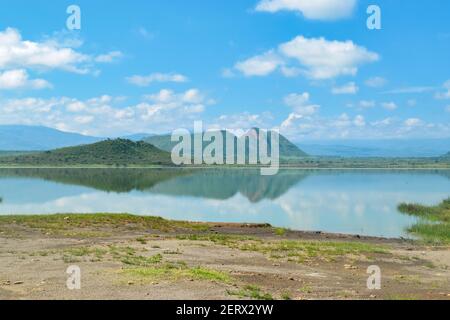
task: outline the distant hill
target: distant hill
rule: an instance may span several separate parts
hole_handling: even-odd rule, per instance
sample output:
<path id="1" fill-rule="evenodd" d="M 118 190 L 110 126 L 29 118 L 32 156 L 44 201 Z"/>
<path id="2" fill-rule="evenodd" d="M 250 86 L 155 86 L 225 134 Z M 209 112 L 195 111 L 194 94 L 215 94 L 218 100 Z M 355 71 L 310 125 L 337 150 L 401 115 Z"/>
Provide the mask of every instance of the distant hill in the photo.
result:
<path id="1" fill-rule="evenodd" d="M 142 133 L 135 133 L 137 134 L 128 135 L 120 137 L 121 139 L 125 139 L 137 142 L 138 141 L 142 141 L 149 137 L 153 136 L 152 134 Z"/>
<path id="2" fill-rule="evenodd" d="M 450 158 L 450 152 L 449 152 L 442 157 L 446 158 Z"/>
<path id="3" fill-rule="evenodd" d="M 93 143 L 100 141 L 101 138 L 94 137 L 73 133 L 69 133 L 45 127 L 37 126 L 11 125 L 0 125 L 0 151 L 42 151 Z"/>
<path id="4" fill-rule="evenodd" d="M 70 165 L 74 166 L 79 165 L 121 165 L 119 166 L 131 165 L 171 164 L 171 158 L 170 153 L 161 150 L 150 144 L 143 142 L 134 142 L 130 140 L 120 139 L 103 141 L 92 144 L 73 147 L 64 148 L 32 154 L 23 155 L 11 157 L 0 157 L 0 164 L 29 165 L 36 165 L 61 166 Z"/>
<path id="5" fill-rule="evenodd" d="M 280 157 L 285 158 L 292 158 L 307 157 L 308 155 L 304 152 L 282 135 L 280 135 L 279 143 L 280 147 Z M 158 136 L 152 136 L 145 139 L 144 141 L 149 143 L 157 147 L 162 150 L 169 152 L 171 152 L 178 142 L 171 142 L 171 135 L 160 135 Z M 221 132 L 225 142 L 226 131 L 221 131 Z M 210 143 L 208 142 L 203 144 L 203 149 Z M 192 133 L 191 138 L 193 140 L 195 136 Z M 269 151 L 271 147 L 269 143 L 268 147 Z M 226 152 L 226 148 L 224 145 L 224 153 Z M 256 128 L 255 130 L 260 130 Z M 234 136 L 235 140 L 237 138 Z"/>
<path id="6" fill-rule="evenodd" d="M 357 157 L 402 157 L 406 158 L 419 157 L 439 157 L 448 152 L 450 144 L 450 138 L 443 138 L 441 139 L 394 139 L 374 140 L 370 139 L 358 140 L 339 140 L 303 141 L 301 145 L 303 150 L 309 154 L 315 156 Z"/>

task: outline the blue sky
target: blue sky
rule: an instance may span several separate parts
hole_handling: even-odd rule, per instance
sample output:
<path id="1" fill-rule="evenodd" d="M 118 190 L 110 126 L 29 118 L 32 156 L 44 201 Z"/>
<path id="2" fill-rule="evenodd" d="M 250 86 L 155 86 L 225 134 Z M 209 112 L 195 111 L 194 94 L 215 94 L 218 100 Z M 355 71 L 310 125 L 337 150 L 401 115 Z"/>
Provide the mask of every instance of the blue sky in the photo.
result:
<path id="1" fill-rule="evenodd" d="M 164 133 L 179 128 L 192 128 L 194 120 L 203 120 L 207 128 L 245 129 L 250 127 L 277 128 L 295 141 L 341 139 L 441 138 L 450 136 L 450 4 L 447 0 L 416 1 L 366 0 L 258 0 L 224 1 L 220 0 L 84 1 L 41 1 L 3 0 L 0 16 L 0 124 L 44 125 L 62 130 L 102 136 L 111 136 L 141 132 Z M 381 7 L 382 30 L 369 30 L 366 26 L 367 8 L 371 3 Z M 71 31 L 66 28 L 67 8 L 72 3 L 81 8 L 81 31 Z"/>

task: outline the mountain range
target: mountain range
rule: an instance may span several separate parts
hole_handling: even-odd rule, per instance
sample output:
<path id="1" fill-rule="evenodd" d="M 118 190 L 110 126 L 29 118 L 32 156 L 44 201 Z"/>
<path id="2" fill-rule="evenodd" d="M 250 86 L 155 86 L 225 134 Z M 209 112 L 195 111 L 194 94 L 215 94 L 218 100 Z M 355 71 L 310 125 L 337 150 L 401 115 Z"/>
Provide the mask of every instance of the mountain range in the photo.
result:
<path id="1" fill-rule="evenodd" d="M 0 128 L 0 151 L 43 151 L 66 147 L 93 143 L 102 140 L 101 138 L 83 135 L 74 133 L 69 133 L 45 127 L 37 126 L 11 125 L 2 125 Z"/>
<path id="2" fill-rule="evenodd" d="M 450 138 L 446 139 L 386 140 L 351 140 L 329 141 L 305 141 L 294 144 L 284 137 L 280 135 L 280 154 L 287 156 L 301 157 L 307 154 L 315 156 L 354 157 L 439 157 L 447 153 L 446 157 L 450 157 L 449 151 L 450 147 Z M 97 137 L 65 132 L 45 127 L 18 125 L 0 125 L 0 154 L 7 152 L 38 151 L 44 151 L 89 144 L 105 140 L 108 137 Z M 144 133 L 119 137 L 137 142 L 143 140 L 163 150 L 168 151 L 175 145 L 171 142 L 170 135 L 162 135 L 158 136 Z M 296 146 L 301 144 L 301 148 Z"/>

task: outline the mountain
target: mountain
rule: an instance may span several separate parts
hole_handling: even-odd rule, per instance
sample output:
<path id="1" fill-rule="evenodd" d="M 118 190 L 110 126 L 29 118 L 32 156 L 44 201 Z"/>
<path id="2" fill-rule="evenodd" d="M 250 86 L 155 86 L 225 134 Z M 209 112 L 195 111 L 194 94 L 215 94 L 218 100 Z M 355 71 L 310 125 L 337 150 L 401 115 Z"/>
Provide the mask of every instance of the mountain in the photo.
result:
<path id="1" fill-rule="evenodd" d="M 280 153 L 280 157 L 285 158 L 294 158 L 307 157 L 308 155 L 304 152 L 282 135 L 280 135 L 279 139 Z M 171 152 L 178 142 L 171 142 L 171 135 L 160 135 L 156 136 L 152 136 L 143 140 L 157 147 L 162 150 L 169 152 Z M 224 141 L 224 154 L 226 154 L 226 148 L 225 144 L 226 131 L 221 131 Z M 210 144 L 209 142 L 203 142 L 203 149 Z M 194 139 L 196 135 L 192 134 L 191 135 L 192 142 Z M 268 147 L 269 151 L 271 147 L 269 139 Z M 235 142 L 237 137 L 233 135 Z M 256 128 L 254 129 L 257 131 L 260 129 Z M 248 147 L 246 152 L 248 155 Z M 236 141 L 234 145 L 236 146 Z"/>
<path id="2" fill-rule="evenodd" d="M 0 151 L 42 151 L 79 145 L 95 143 L 101 140 L 101 138 L 94 137 L 73 133 L 69 133 L 45 127 L 37 126 L 11 125 L 0 125 Z"/>
<path id="3" fill-rule="evenodd" d="M 136 142 L 145 140 L 147 138 L 153 136 L 152 134 L 144 133 L 135 133 L 137 134 L 133 134 L 125 136 L 122 136 L 119 138 L 124 139 L 134 141 Z"/>
<path id="4" fill-rule="evenodd" d="M 302 149 L 310 155 L 320 156 L 355 157 L 402 157 L 406 158 L 421 157 L 438 157 L 448 152 L 450 145 L 450 138 L 445 138 L 441 139 L 396 139 L 364 140 L 354 140 L 302 141 Z"/>
<path id="5" fill-rule="evenodd" d="M 450 158 L 450 152 L 449 152 L 442 157 L 446 158 Z"/>
<path id="6" fill-rule="evenodd" d="M 114 165 L 118 166 L 135 165 L 171 164 L 171 158 L 170 153 L 161 150 L 150 144 L 143 142 L 134 142 L 130 140 L 117 139 L 115 140 L 106 140 L 92 144 L 73 147 L 70 147 L 37 153 L 12 157 L 0 157 L 0 163 L 19 165 L 46 165 L 50 166 L 83 165 Z"/>

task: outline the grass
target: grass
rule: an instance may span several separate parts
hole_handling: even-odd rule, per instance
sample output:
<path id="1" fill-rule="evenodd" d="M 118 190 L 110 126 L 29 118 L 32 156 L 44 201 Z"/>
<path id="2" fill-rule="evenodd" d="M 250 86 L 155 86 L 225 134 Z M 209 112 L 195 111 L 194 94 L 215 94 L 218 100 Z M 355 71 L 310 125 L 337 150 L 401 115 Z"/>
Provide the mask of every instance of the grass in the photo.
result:
<path id="1" fill-rule="evenodd" d="M 165 263 L 163 264 L 158 264 L 153 266 L 142 268 L 134 268 L 126 269 L 122 272 L 136 280 L 147 281 L 154 281 L 161 280 L 174 281 L 182 279 L 193 280 L 212 281 L 222 283 L 231 283 L 231 278 L 228 273 L 198 266 L 196 267 L 189 267 L 184 263 Z"/>
<path id="2" fill-rule="evenodd" d="M 274 232 L 277 236 L 284 236 L 286 234 L 287 230 L 284 228 L 276 228 L 275 227 Z"/>
<path id="3" fill-rule="evenodd" d="M 216 244 L 228 246 L 233 248 L 237 246 L 241 243 L 246 241 L 250 241 L 261 242 L 261 240 L 255 237 L 247 236 L 232 235 L 218 234 L 190 234 L 186 235 L 178 235 L 176 238 L 179 240 L 202 241 L 208 241 L 212 242 Z"/>
<path id="4" fill-rule="evenodd" d="M 420 221 L 408 229 L 408 232 L 417 236 L 418 236 L 427 243 L 438 244 L 450 244 L 450 197 L 437 206 L 426 206 L 418 204 L 408 204 L 406 203 L 400 204 L 398 208 L 400 212 L 412 216 L 418 217 Z"/>
<path id="5" fill-rule="evenodd" d="M 111 230 L 118 231 L 146 231 L 153 230 L 161 232 L 186 231 L 205 231 L 209 230 L 208 224 L 186 222 L 182 221 L 171 221 L 158 217 L 146 217 L 127 214 L 111 214 L 100 213 L 96 214 L 66 214 L 44 215 L 4 216 L 0 216 L 0 229 L 7 230 L 9 226 L 22 226 L 37 230 L 47 235 L 80 238 L 98 238 L 112 236 Z"/>
<path id="6" fill-rule="evenodd" d="M 216 244 L 223 245 L 244 251 L 260 252 L 270 256 L 273 259 L 285 259 L 296 262 L 301 263 L 317 258 L 327 261 L 331 261 L 338 257 L 346 255 L 383 254 L 389 253 L 386 247 L 364 243 L 350 242 L 334 242 L 312 241 L 290 240 L 262 241 L 260 238 L 231 235 L 207 234 L 200 235 L 183 235 L 177 236 L 177 239 L 183 240 L 200 241 L 210 241 Z"/>
<path id="7" fill-rule="evenodd" d="M 248 298 L 258 300 L 274 300 L 274 298 L 268 293 L 264 293 L 259 287 L 252 285 L 248 285 L 243 288 L 239 290 L 236 291 L 232 290 L 228 290 L 227 293 L 232 296 L 236 296 L 243 299 Z"/>
<path id="8" fill-rule="evenodd" d="M 284 241 L 276 241 L 260 243 L 245 243 L 240 245 L 240 250 L 261 252 L 266 254 L 275 259 L 288 259 L 296 262 L 301 263 L 315 259 L 319 259 L 327 261 L 331 261 L 340 256 L 351 255 L 360 255 L 372 253 L 384 254 L 387 253 L 387 249 L 383 247 L 364 243 L 334 242 L 308 241 L 282 240 Z"/>

